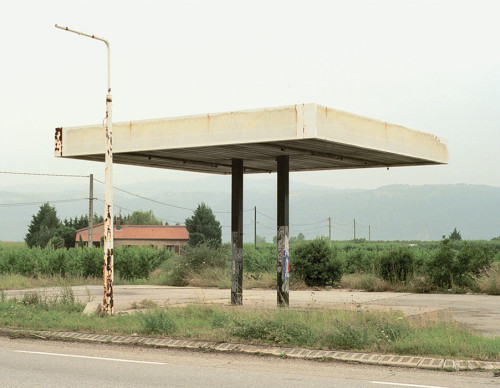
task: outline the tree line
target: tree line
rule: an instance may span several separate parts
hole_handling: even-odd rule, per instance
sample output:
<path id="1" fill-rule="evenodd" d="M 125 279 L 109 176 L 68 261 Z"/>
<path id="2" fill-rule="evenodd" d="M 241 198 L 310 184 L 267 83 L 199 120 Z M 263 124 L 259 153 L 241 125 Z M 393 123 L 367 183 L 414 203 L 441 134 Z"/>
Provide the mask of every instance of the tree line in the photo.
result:
<path id="1" fill-rule="evenodd" d="M 44 203 L 40 208 L 38 212 L 32 216 L 32 221 L 28 227 L 28 231 L 25 237 L 25 241 L 28 247 L 38 247 L 69 248 L 75 247 L 75 242 L 77 230 L 89 227 L 89 219 L 88 215 L 77 216 L 61 221 L 57 215 L 56 209 L 48 203 Z M 218 248 L 222 242 L 222 228 L 220 223 L 216 218 L 211 208 L 204 203 L 200 203 L 194 211 L 192 217 L 186 219 L 185 224 L 190 236 L 188 242 L 190 246 L 197 246 L 203 243 Z M 114 215 L 114 224 L 131 225 L 168 225 L 168 222 L 163 223 L 162 220 L 158 219 L 151 210 L 147 211 L 140 211 L 136 210 L 132 214 L 122 215 Z M 95 214 L 93 218 L 94 225 L 104 221 L 102 216 Z"/>

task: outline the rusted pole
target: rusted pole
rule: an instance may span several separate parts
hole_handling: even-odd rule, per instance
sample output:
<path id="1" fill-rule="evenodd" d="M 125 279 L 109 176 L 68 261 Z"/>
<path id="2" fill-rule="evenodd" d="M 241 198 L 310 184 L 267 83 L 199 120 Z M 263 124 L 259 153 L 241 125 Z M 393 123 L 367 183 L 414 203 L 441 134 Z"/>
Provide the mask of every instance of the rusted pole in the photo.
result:
<path id="1" fill-rule="evenodd" d="M 102 38 L 57 25 L 54 27 L 104 42 L 107 48 L 107 76 L 106 114 L 105 137 L 106 144 L 105 155 L 105 181 L 104 238 L 104 265 L 103 269 L 104 287 L 103 303 L 102 308 L 105 315 L 112 315 L 113 311 L 113 287 L 114 273 L 113 226 L 113 204 L 112 181 L 112 107 L 111 84 L 110 51 L 110 46 L 108 41 Z"/>
<path id="2" fill-rule="evenodd" d="M 112 102 L 111 89 L 108 82 L 108 93 L 106 97 L 106 131 L 105 129 L 106 139 L 105 168 L 105 200 L 104 239 L 104 266 L 103 271 L 104 283 L 103 306 L 103 312 L 108 315 L 112 315 L 114 302 L 113 297 L 114 265 L 113 233 L 114 231 L 113 218 L 112 167 Z M 108 56 L 108 70 L 109 68 L 109 54 Z M 109 44 L 108 46 L 108 55 L 109 53 Z"/>
<path id="3" fill-rule="evenodd" d="M 93 212 L 94 214 L 93 207 L 93 174 L 90 174 L 89 191 L 89 214 L 88 225 L 89 229 L 88 238 L 88 245 L 89 247 L 93 247 Z"/>

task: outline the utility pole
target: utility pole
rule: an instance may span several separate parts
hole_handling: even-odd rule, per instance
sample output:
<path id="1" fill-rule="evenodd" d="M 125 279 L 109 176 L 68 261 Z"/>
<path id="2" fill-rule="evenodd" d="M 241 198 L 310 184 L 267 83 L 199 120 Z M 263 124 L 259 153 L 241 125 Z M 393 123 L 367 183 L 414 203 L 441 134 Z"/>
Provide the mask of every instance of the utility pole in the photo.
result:
<path id="1" fill-rule="evenodd" d="M 257 235 L 256 218 L 257 213 L 256 209 L 256 206 L 254 206 L 254 248 L 257 249 Z"/>
<path id="2" fill-rule="evenodd" d="M 371 240 L 371 227 L 369 224 L 369 243 Z"/>
<path id="3" fill-rule="evenodd" d="M 93 247 L 93 213 L 94 215 L 93 206 L 93 174 L 90 174 L 89 191 L 89 220 L 88 224 L 89 228 L 88 237 L 88 245 L 89 247 Z"/>
<path id="4" fill-rule="evenodd" d="M 354 237 L 354 243 L 356 243 L 356 223 L 355 218 L 353 223 Z"/>
<path id="5" fill-rule="evenodd" d="M 330 248 L 332 244 L 331 229 L 331 217 L 328 218 L 329 224 L 329 242 Z"/>
<path id="6" fill-rule="evenodd" d="M 113 240 L 113 204 L 112 181 L 112 106 L 111 83 L 110 52 L 110 45 L 108 41 L 102 38 L 57 25 L 54 27 L 67 31 L 104 42 L 107 48 L 107 82 L 105 136 L 105 191 L 104 195 L 105 199 L 104 214 L 104 266 L 103 270 L 104 286 L 103 304 L 102 308 L 105 315 L 112 315 L 114 302 L 113 297 L 114 263 Z"/>

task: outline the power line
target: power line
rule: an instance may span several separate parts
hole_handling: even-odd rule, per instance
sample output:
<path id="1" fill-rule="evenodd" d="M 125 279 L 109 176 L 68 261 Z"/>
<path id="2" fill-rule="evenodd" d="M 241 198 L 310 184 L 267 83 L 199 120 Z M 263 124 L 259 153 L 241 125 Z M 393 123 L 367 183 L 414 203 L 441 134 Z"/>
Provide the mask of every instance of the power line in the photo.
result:
<path id="1" fill-rule="evenodd" d="M 62 174 L 42 173 L 36 173 L 20 172 L 4 171 L 0 171 L 0 174 L 22 175 L 40 176 L 44 176 L 65 177 L 74 177 L 85 178 L 89 178 L 89 175 L 82 175 L 66 174 Z"/>
<path id="2" fill-rule="evenodd" d="M 155 218 L 159 219 L 159 220 L 168 222 L 169 223 L 175 223 L 182 224 L 182 222 L 162 218 L 155 215 Z M 116 203 L 114 203 L 114 207 L 116 207 L 120 209 L 126 210 L 133 213 L 135 210 L 130 209 L 122 206 Z M 101 199 L 97 198 L 94 198 L 100 202 L 104 203 L 105 202 Z"/>
<path id="3" fill-rule="evenodd" d="M 154 217 L 158 219 L 158 220 L 165 221 L 169 223 L 182 225 L 186 222 L 184 221 L 179 221 L 166 219 L 156 216 Z M 118 207 L 117 208 L 126 210 L 133 213 L 135 211 L 134 210 L 124 207 L 116 203 L 114 203 L 114 207 Z M 254 225 L 252 223 L 248 223 L 243 225 L 243 227 L 249 227 Z M 219 225 L 223 228 L 229 228 L 232 226 L 228 225 L 221 225 L 223 224 Z M 104 203 L 103 199 L 95 198 L 98 201 Z M 195 226 L 207 226 L 205 225 L 199 224 Z"/>
<path id="4" fill-rule="evenodd" d="M 167 206 L 179 209 L 191 211 L 197 210 L 193 208 L 189 208 L 171 204 L 153 199 L 148 197 L 133 193 L 129 191 L 113 186 L 114 189 L 139 198 L 156 203 Z M 212 210 L 213 213 L 228 214 L 232 213 L 230 212 L 232 211 L 216 211 Z M 94 178 L 94 180 L 102 184 L 104 184 L 104 182 Z M 253 211 L 253 209 L 249 209 L 247 210 L 243 210 L 246 212 Z"/>
<path id="5" fill-rule="evenodd" d="M 257 210 L 256 212 L 261 215 L 265 217 L 274 221 L 276 221 L 276 218 L 271 217 L 265 214 L 260 212 L 260 211 Z"/>
<path id="6" fill-rule="evenodd" d="M 352 224 L 352 222 L 344 223 L 339 223 L 335 221 L 331 222 L 335 225 L 342 226 L 351 226 Z"/>
<path id="7" fill-rule="evenodd" d="M 327 220 L 328 222 L 328 219 L 324 219 L 322 220 L 310 223 L 296 224 L 290 224 L 290 226 L 303 226 L 314 225 L 326 222 Z"/>
<path id="8" fill-rule="evenodd" d="M 261 223 L 257 221 L 256 223 L 262 227 L 266 228 L 267 229 L 276 230 L 276 227 L 271 227 Z"/>
<path id="9" fill-rule="evenodd" d="M 80 199 L 75 199 L 57 200 L 53 200 L 37 201 L 33 202 L 15 203 L 6 203 L 0 204 L 0 206 L 6 207 L 11 206 L 18 206 L 35 205 L 47 203 L 58 203 L 75 202 L 83 200 L 88 200 L 88 198 L 78 198 Z"/>

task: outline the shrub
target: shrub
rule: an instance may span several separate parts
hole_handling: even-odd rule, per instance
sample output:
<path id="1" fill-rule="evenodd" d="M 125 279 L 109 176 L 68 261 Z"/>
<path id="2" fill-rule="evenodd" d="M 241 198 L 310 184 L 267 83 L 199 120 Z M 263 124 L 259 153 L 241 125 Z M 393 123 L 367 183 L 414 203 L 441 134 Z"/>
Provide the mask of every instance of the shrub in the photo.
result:
<path id="1" fill-rule="evenodd" d="M 230 325 L 229 329 L 230 335 L 247 340 L 262 340 L 279 344 L 296 344 L 304 346 L 313 346 L 317 339 L 317 335 L 311 325 L 295 320 L 291 319 L 285 314 L 280 314 L 265 318 L 256 317 L 254 318 L 241 318 L 237 319 Z"/>
<path id="2" fill-rule="evenodd" d="M 243 267 L 245 272 L 253 272 L 255 273 L 272 271 L 276 269 L 276 264 L 277 258 L 276 247 L 260 247 L 256 250 L 253 246 L 245 245 L 243 251 Z"/>
<path id="3" fill-rule="evenodd" d="M 355 273 L 368 273 L 373 270 L 373 266 L 375 254 L 373 252 L 362 249 L 356 248 L 348 251 L 345 256 L 345 272 L 350 274 Z"/>
<path id="4" fill-rule="evenodd" d="M 75 297 L 71 287 L 63 287 L 59 294 L 52 295 L 45 294 L 35 291 L 29 291 L 23 294 L 21 301 L 22 304 L 47 311 L 58 311 L 71 313 L 72 312 L 82 312 L 85 306 L 84 304 L 78 301 Z"/>
<path id="5" fill-rule="evenodd" d="M 84 247 L 79 249 L 72 249 L 68 252 L 72 255 L 72 268 L 71 270 L 72 274 L 76 274 L 83 277 L 98 277 L 102 276 L 103 268 L 103 250 L 98 248 L 88 247 Z"/>
<path id="6" fill-rule="evenodd" d="M 307 286 L 319 286 L 330 285 L 340 280 L 342 276 L 342 265 L 336 256 L 336 251 L 331 249 L 326 240 L 321 239 L 317 239 L 312 241 L 298 245 L 293 252 L 293 257 L 291 261 L 291 268 L 293 275 L 303 279 Z"/>
<path id="7" fill-rule="evenodd" d="M 200 244 L 196 246 L 189 246 L 184 250 L 182 258 L 189 270 L 194 271 L 198 271 L 207 268 L 224 268 L 228 259 L 228 254 L 223 248 L 215 248 L 211 245 L 207 244 Z"/>
<path id="8" fill-rule="evenodd" d="M 132 247 L 120 247 L 115 249 L 114 262 L 114 266 L 116 271 L 122 279 L 130 280 L 139 279 L 144 279 L 149 278 L 151 272 L 158 268 L 162 263 L 172 258 L 176 254 L 166 249 L 155 250 L 148 247 L 130 246 Z M 102 274 L 102 251 L 101 249 L 100 270 Z"/>
<path id="9" fill-rule="evenodd" d="M 492 295 L 500 295 L 500 263 L 495 261 L 488 271 L 484 271 L 481 275 L 474 277 L 477 284 L 480 290 L 485 293 Z"/>
<path id="10" fill-rule="evenodd" d="M 433 255 L 427 263 L 427 274 L 432 283 L 440 287 L 450 287 L 453 283 L 454 262 L 456 256 L 456 252 L 452 247 L 452 245 L 448 239 L 444 239 L 439 250 Z"/>
<path id="11" fill-rule="evenodd" d="M 152 312 L 145 314 L 143 318 L 143 331 L 147 334 L 155 334 L 168 335 L 174 333 L 177 329 L 177 325 L 175 321 L 166 311 L 161 310 L 157 310 Z"/>
<path id="12" fill-rule="evenodd" d="M 193 273 L 199 273 L 206 269 L 215 268 L 221 269 L 225 268 L 228 257 L 227 251 L 223 247 L 215 248 L 208 244 L 202 244 L 195 246 L 187 246 L 182 256 L 174 257 L 167 269 L 171 272 L 166 280 L 167 284 L 175 286 L 184 286 L 188 284 L 187 277 Z"/>
<path id="13" fill-rule="evenodd" d="M 483 245 L 473 244 L 466 242 L 459 252 L 448 239 L 444 239 L 439 250 L 435 253 L 427 263 L 427 274 L 433 284 L 445 288 L 452 288 L 456 286 L 476 287 L 474 276 L 478 275 L 483 271 L 490 266 L 493 260 L 493 251 L 488 247 Z"/>
<path id="14" fill-rule="evenodd" d="M 379 274 L 381 278 L 392 283 L 398 282 L 404 282 L 408 280 L 412 277 L 414 269 L 414 260 L 412 252 L 407 248 L 398 248 L 400 249 L 387 251 L 381 254 L 379 265 Z"/>

